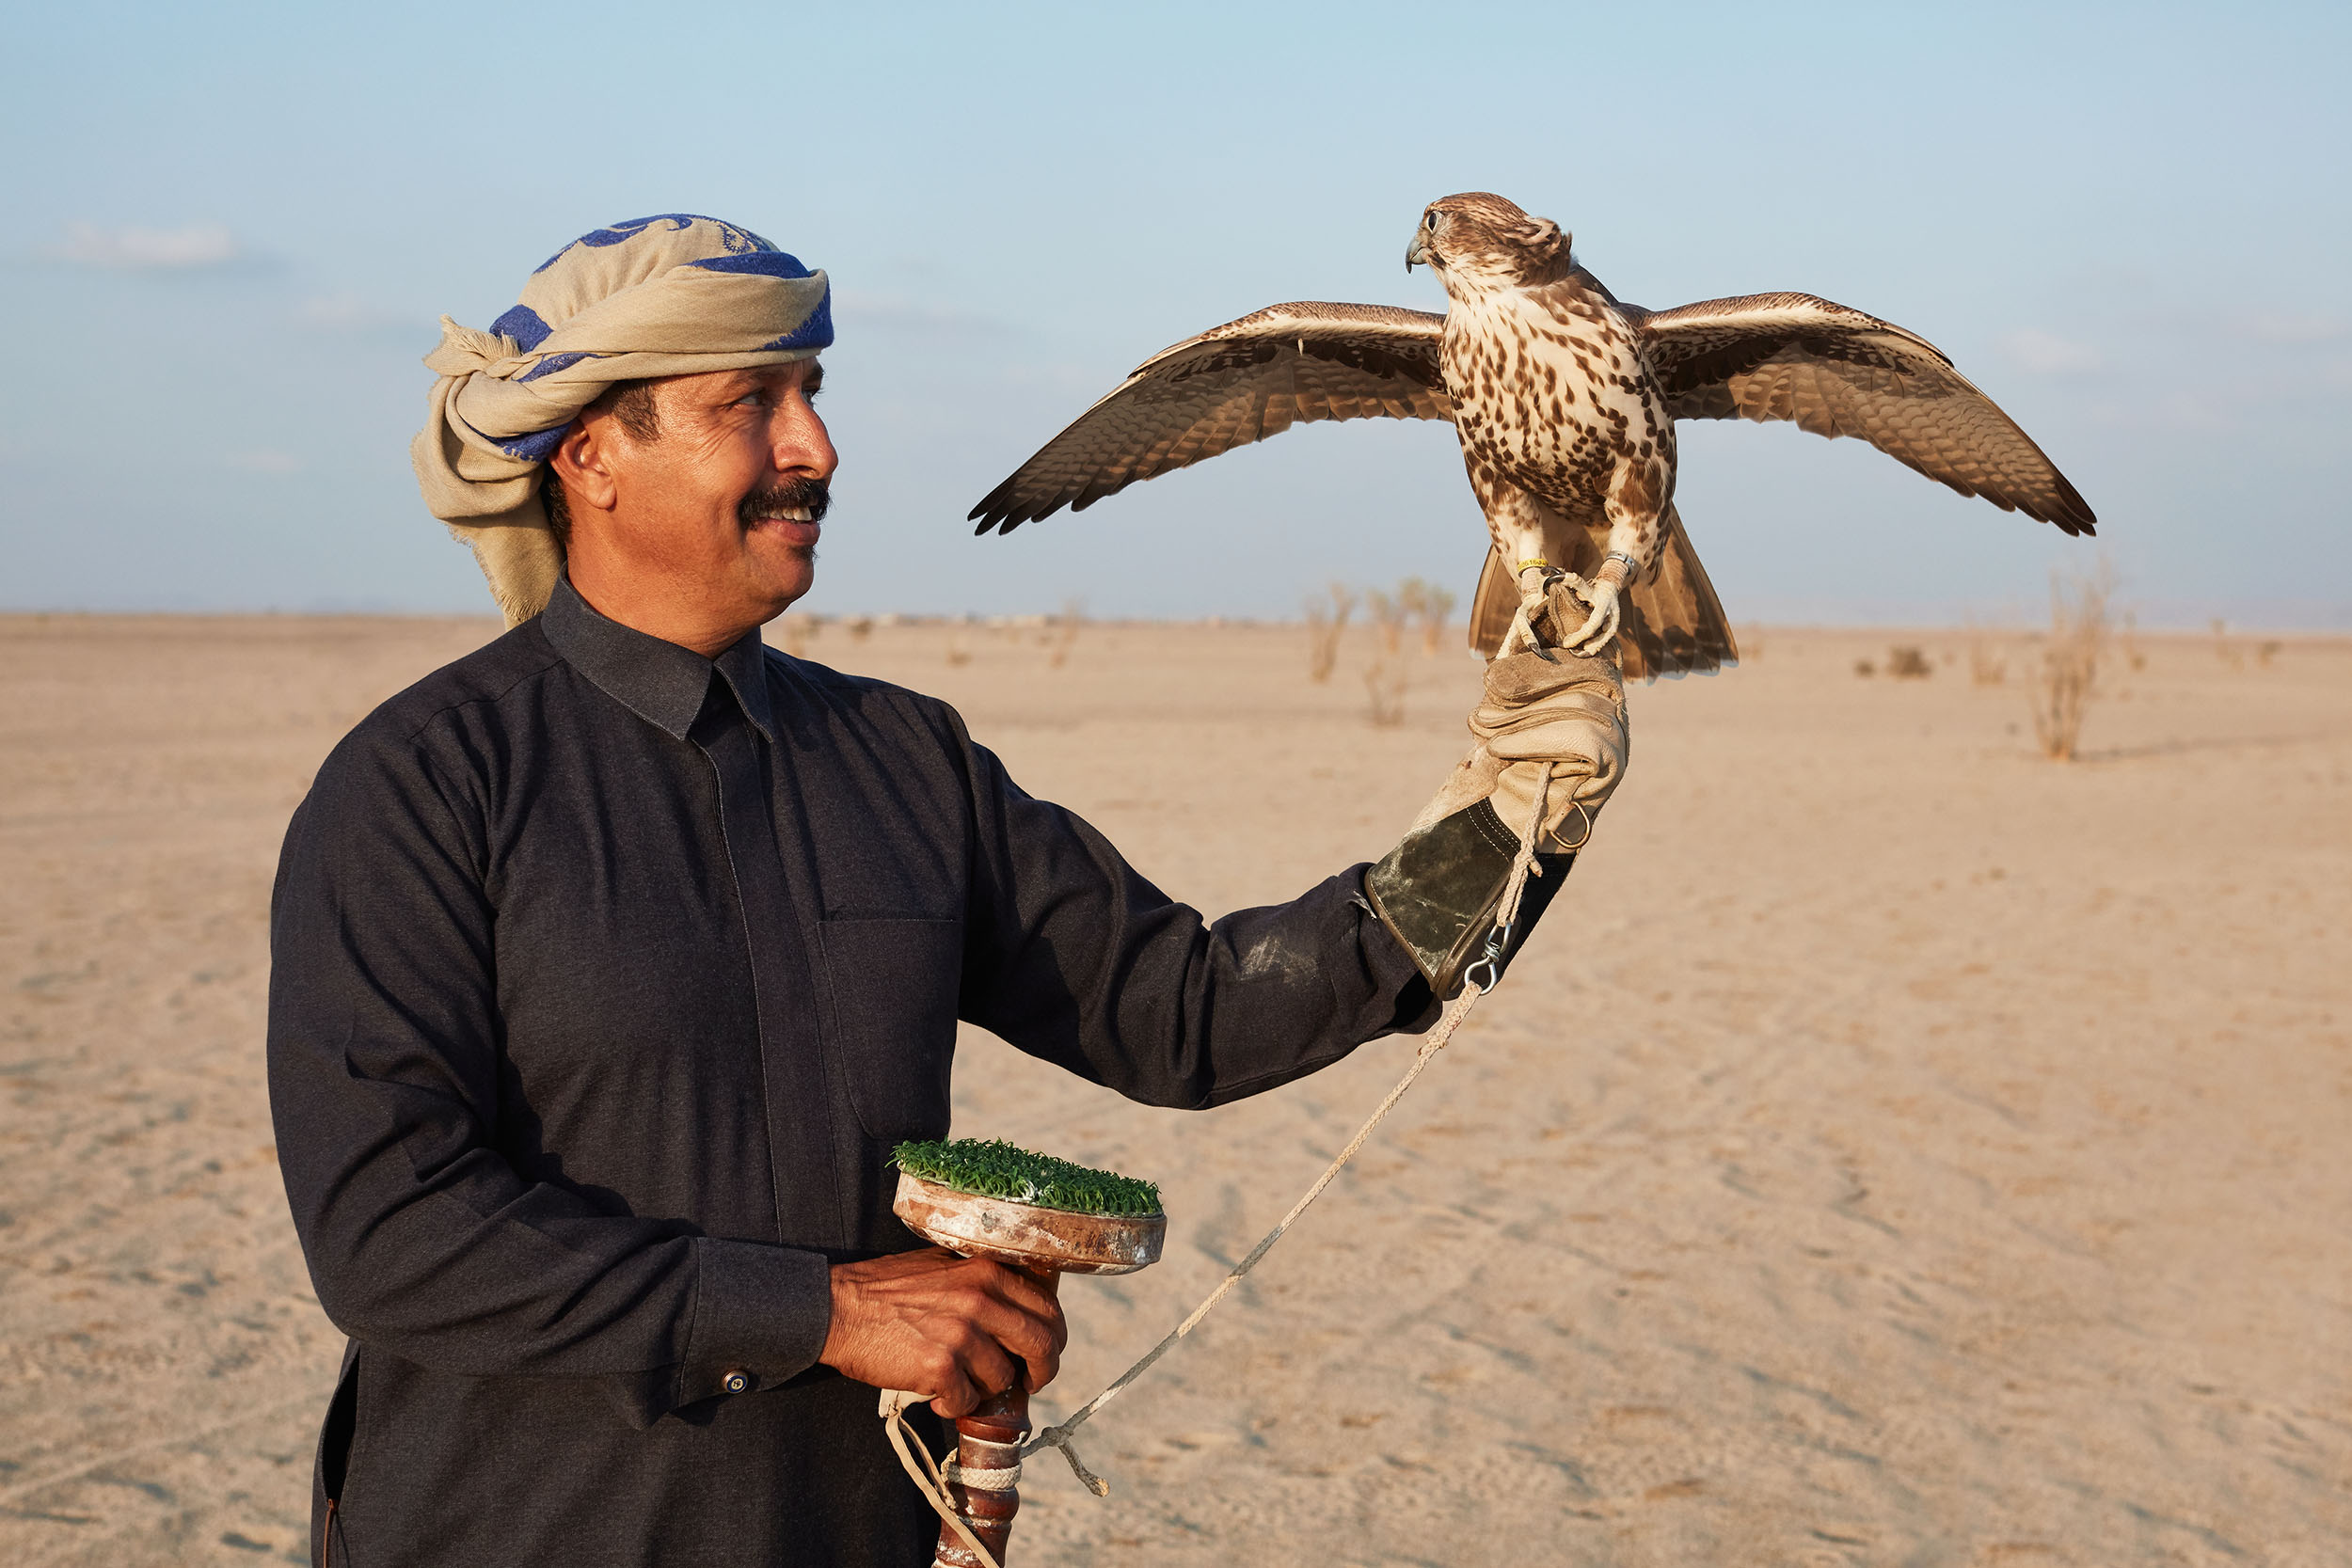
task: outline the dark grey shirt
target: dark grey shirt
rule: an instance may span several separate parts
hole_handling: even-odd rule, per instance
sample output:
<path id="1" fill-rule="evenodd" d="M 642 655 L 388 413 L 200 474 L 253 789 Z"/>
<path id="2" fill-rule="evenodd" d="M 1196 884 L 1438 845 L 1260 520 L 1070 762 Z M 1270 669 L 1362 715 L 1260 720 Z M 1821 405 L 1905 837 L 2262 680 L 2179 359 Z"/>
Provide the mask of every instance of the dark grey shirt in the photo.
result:
<path id="1" fill-rule="evenodd" d="M 389 700 L 335 749 L 289 828 L 273 905 L 269 1068 L 280 1162 L 320 1303 L 353 1342 L 320 1449 L 320 1501 L 335 1497 L 335 1563 L 921 1563 L 936 1524 L 885 1447 L 871 1390 L 814 1365 L 829 1326 L 828 1263 L 919 1245 L 890 1212 L 896 1142 L 946 1134 L 957 1019 L 1142 1102 L 1199 1108 L 1279 1085 L 1427 1013 L 1430 998 L 1410 959 L 1359 904 L 1360 866 L 1284 905 L 1205 922 L 1147 882 L 1075 815 L 1025 796 L 941 702 L 775 654 L 751 634 L 714 661 L 607 621 L 563 583 L 546 613 Z"/>

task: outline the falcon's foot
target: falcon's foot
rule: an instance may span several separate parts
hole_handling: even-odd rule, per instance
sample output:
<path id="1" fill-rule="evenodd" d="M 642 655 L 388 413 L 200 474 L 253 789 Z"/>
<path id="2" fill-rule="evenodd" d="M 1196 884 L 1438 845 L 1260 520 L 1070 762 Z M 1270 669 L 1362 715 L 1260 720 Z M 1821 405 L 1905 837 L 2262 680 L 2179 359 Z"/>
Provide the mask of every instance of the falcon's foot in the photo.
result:
<path id="1" fill-rule="evenodd" d="M 1505 657 L 1522 649 L 1540 652 L 1546 645 L 1534 628 L 1533 617 L 1544 609 L 1550 581 L 1564 575 L 1540 560 L 1531 560 L 1523 564 L 1518 578 L 1520 594 L 1519 606 L 1501 642 L 1497 657 Z"/>
<path id="2" fill-rule="evenodd" d="M 1539 652 L 1555 645 L 1583 657 L 1599 655 L 1617 632 L 1620 617 L 1619 582 L 1609 568 L 1592 579 L 1535 561 L 1519 574 L 1520 604 L 1502 639 L 1496 657 L 1506 657 L 1521 650 Z M 1549 643 L 1536 628 L 1539 617 L 1556 631 L 1565 618 L 1561 606 L 1552 602 L 1553 590 L 1565 586 L 1571 603 L 1584 605 L 1590 612 L 1580 627 L 1556 644 Z"/>
<path id="3" fill-rule="evenodd" d="M 1607 574 L 1589 579 L 1570 575 L 1569 587 L 1592 610 L 1583 625 L 1568 636 L 1563 644 L 1565 650 L 1582 657 L 1596 657 L 1617 633 L 1620 617 L 1620 593 L 1618 583 Z"/>

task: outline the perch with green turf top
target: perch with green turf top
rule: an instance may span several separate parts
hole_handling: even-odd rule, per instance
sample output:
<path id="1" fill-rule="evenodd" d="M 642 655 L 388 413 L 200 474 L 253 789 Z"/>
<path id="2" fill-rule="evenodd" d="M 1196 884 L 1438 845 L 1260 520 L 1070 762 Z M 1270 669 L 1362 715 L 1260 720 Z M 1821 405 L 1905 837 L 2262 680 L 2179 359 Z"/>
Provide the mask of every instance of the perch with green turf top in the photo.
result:
<path id="1" fill-rule="evenodd" d="M 963 1256 L 986 1258 L 1053 1282 L 1060 1274 L 1124 1275 L 1159 1259 L 1167 1227 L 1156 1185 L 990 1140 L 902 1142 L 892 1156 L 900 1172 L 893 1211 L 917 1236 Z M 933 1465 L 925 1454 L 920 1471 L 897 1414 L 911 1397 L 886 1390 L 882 1407 L 903 1464 L 930 1492 L 943 1518 L 934 1568 L 988 1568 L 1002 1563 L 1012 1519 L 1019 1507 L 1020 1450 L 1031 1429 L 1026 1384 L 1018 1383 L 957 1419 L 957 1454 L 946 1465 Z"/>

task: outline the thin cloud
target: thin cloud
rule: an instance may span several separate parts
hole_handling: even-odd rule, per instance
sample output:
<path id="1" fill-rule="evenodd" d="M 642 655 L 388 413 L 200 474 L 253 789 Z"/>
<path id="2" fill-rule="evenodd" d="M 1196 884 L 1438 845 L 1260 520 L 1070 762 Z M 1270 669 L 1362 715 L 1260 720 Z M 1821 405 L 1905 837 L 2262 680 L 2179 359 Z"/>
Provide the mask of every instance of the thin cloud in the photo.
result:
<path id="1" fill-rule="evenodd" d="M 2035 328 L 2026 328 L 2008 333 L 1998 341 L 2002 354 L 2020 369 L 2038 375 L 2070 375 L 2092 372 L 2104 368 L 2105 360 L 2095 347 Z"/>
<path id="2" fill-rule="evenodd" d="M 199 223 L 170 230 L 130 226 L 108 228 L 79 221 L 67 223 L 65 239 L 42 252 L 48 259 L 80 266 L 124 271 L 183 271 L 222 267 L 246 259 L 246 254 L 224 224 Z"/>

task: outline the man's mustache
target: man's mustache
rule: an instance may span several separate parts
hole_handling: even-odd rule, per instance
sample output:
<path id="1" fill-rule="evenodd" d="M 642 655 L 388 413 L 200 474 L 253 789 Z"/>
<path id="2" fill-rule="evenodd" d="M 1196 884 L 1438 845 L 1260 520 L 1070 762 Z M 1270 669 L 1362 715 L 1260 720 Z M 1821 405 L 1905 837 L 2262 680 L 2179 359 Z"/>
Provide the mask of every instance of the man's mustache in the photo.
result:
<path id="1" fill-rule="evenodd" d="M 760 520 L 787 519 L 797 513 L 806 512 L 808 521 L 821 522 L 830 505 L 829 486 L 824 480 L 800 476 L 752 492 L 738 504 L 739 520 L 747 527 Z"/>

